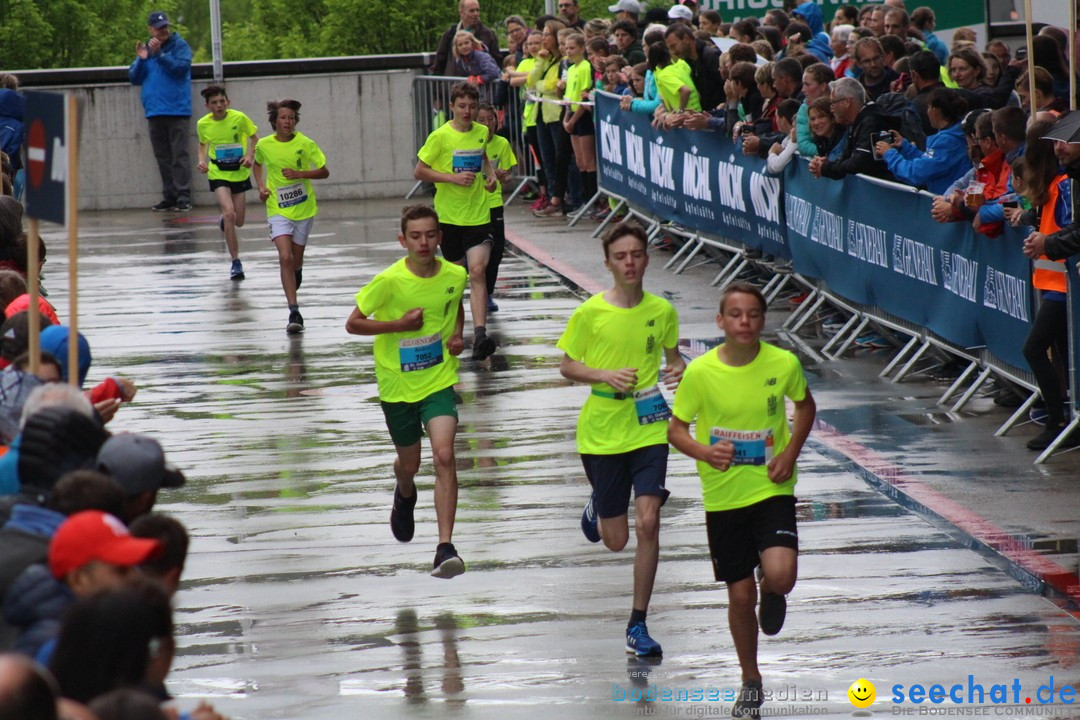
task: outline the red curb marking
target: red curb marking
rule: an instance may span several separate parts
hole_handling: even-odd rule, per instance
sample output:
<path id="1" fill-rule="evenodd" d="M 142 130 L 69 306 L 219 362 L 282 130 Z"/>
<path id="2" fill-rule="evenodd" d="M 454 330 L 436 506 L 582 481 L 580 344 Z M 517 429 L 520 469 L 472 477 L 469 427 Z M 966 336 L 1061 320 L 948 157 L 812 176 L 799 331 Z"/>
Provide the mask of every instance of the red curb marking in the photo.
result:
<path id="1" fill-rule="evenodd" d="M 572 266 L 556 258 L 537 245 L 527 240 L 514 231 L 506 230 L 505 234 L 507 241 L 529 256 L 538 263 L 544 266 L 578 286 L 590 294 L 595 294 L 606 290 L 605 286 Z"/>

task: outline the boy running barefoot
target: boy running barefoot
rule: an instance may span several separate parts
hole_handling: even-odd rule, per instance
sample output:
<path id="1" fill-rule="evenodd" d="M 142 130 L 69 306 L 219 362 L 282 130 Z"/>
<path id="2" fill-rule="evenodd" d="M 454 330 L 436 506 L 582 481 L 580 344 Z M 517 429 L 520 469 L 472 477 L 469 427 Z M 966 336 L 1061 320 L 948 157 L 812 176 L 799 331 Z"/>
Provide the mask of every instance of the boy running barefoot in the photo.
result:
<path id="1" fill-rule="evenodd" d="M 435 255 L 442 239 L 437 213 L 429 206 L 414 205 L 403 209 L 399 241 L 408 255 L 375 277 L 356 294 L 357 305 L 345 324 L 349 334 L 375 336 L 376 374 L 382 408 L 397 455 L 394 464 L 396 483 L 390 526 L 396 540 L 410 542 L 414 533 L 414 509 L 418 495 L 414 480 L 421 463 L 421 438 L 426 430 L 430 442 L 435 468 L 435 505 L 439 537 L 432 576 L 450 579 L 466 570 L 451 541 L 455 519 L 458 489 L 454 451 L 454 444 L 458 420 L 453 388 L 458 379 L 458 357 L 463 349 L 464 311 L 462 301 L 467 275 L 463 268 Z"/>
<path id="2" fill-rule="evenodd" d="M 582 529 L 588 541 L 602 541 L 611 551 L 621 551 L 628 542 L 628 506 L 632 489 L 635 496 L 635 529 L 637 540 L 633 574 L 633 603 L 626 633 L 626 651 L 641 656 L 662 655 L 661 645 L 650 637 L 645 623 L 658 563 L 660 510 L 670 493 L 665 489 L 668 449 L 666 420 L 672 415 L 657 383 L 658 378 L 670 389 L 676 388 L 686 366 L 678 351 L 678 318 L 670 302 L 643 290 L 643 275 L 648 263 L 646 232 L 636 225 L 622 222 L 611 229 L 603 239 L 604 261 L 613 278 L 613 288 L 590 298 L 574 312 L 557 346 L 564 351 L 560 371 L 567 379 L 591 385 L 591 390 L 579 417 L 576 442 L 593 493 L 582 515 Z"/>
<path id="3" fill-rule="evenodd" d="M 213 84 L 201 91 L 210 112 L 196 122 L 199 142 L 198 159 L 198 172 L 207 174 L 210 188 L 215 195 L 221 211 L 220 224 L 231 259 L 230 279 L 243 280 L 245 276 L 239 256 L 236 229 L 244 225 L 246 206 L 246 192 L 252 188 L 250 177 L 254 160 L 255 146 L 258 139 L 256 127 L 247 115 L 231 108 L 225 89 Z"/>
<path id="4" fill-rule="evenodd" d="M 301 284 L 304 252 L 317 210 L 315 195 L 309 180 L 329 178 L 325 156 L 317 144 L 296 130 L 301 102 L 287 99 L 267 103 L 269 122 L 276 133 L 259 139 L 255 153 L 255 176 L 261 198 L 266 204 L 271 240 L 278 251 L 281 282 L 288 303 L 289 315 L 286 331 L 290 334 L 304 332 L 304 322 L 299 310 L 297 292 Z M 267 170 L 264 183 L 262 171 L 264 166 Z"/>

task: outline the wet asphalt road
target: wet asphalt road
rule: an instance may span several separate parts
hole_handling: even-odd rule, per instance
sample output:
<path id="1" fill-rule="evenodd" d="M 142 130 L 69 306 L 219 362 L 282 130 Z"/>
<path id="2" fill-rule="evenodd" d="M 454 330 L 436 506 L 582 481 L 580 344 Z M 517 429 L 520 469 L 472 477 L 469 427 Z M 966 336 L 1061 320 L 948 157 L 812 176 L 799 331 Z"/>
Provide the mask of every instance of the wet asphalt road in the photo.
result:
<path id="1" fill-rule="evenodd" d="M 724 689 L 738 686 L 738 668 L 726 627 L 725 594 L 711 581 L 698 482 L 691 463 L 673 454 L 667 485 L 674 492 L 663 513 L 661 562 L 648 627 L 666 650 L 659 666 L 644 666 L 624 655 L 623 634 L 629 605 L 632 547 L 618 555 L 586 542 L 577 526 L 587 487 L 574 447 L 574 424 L 586 391 L 561 379 L 555 342 L 579 299 L 546 270 L 516 256 L 506 258 L 496 296 L 502 309 L 489 324 L 503 346 L 489 363 L 462 366 L 458 468 L 461 485 L 455 542 L 469 569 L 462 577 L 445 582 L 428 576 L 436 540 L 430 462 L 421 467 L 417 536 L 408 546 L 395 542 L 388 528 L 393 456 L 377 401 L 370 341 L 343 332 L 354 292 L 401 253 L 395 239 L 399 202 L 325 204 L 308 251 L 300 300 L 308 331 L 288 338 L 274 252 L 258 211 L 241 234 L 247 281 L 232 283 L 215 215 L 195 213 L 172 220 L 146 212 L 83 215 L 80 324 L 95 353 L 91 381 L 116 371 L 139 382 L 139 395 L 112 423 L 112 429 L 146 432 L 162 440 L 170 459 L 187 472 L 188 487 L 162 494 L 159 507 L 187 524 L 194 541 L 176 611 L 179 650 L 170 684 L 184 708 L 204 697 L 234 718 L 311 720 L 340 717 L 621 718 L 644 714 L 723 716 L 730 702 L 617 702 L 635 687 Z M 877 715 L 890 715 L 889 688 L 897 683 L 965 682 L 970 672 L 982 683 L 1080 684 L 1080 626 L 1072 616 L 1023 588 L 991 563 L 880 494 L 812 446 L 803 455 L 800 478 L 801 568 L 784 632 L 760 645 L 766 689 L 811 694 L 812 701 L 771 703 L 793 715 L 804 705 L 833 717 L 850 716 L 846 687 L 863 676 L 878 685 Z M 66 263 L 59 235 L 51 235 L 45 285 L 66 318 Z M 807 374 L 822 409 L 858 402 L 824 386 L 824 370 L 808 363 Z"/>

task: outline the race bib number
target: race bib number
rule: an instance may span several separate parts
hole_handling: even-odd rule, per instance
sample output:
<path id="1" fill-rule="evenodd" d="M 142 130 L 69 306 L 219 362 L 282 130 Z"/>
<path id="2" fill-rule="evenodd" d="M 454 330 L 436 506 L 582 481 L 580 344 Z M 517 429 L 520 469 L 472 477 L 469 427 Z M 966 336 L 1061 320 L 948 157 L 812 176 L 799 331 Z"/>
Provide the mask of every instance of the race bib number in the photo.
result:
<path id="1" fill-rule="evenodd" d="M 481 172 L 483 164 L 483 149 L 476 149 L 474 150 L 454 150 L 452 161 L 452 173 L 470 172 L 477 173 Z"/>
<path id="2" fill-rule="evenodd" d="M 426 337 L 407 339 L 399 341 L 399 356 L 401 372 L 409 372 L 426 369 L 443 363 L 443 344 L 441 335 L 437 333 Z"/>
<path id="3" fill-rule="evenodd" d="M 305 202 L 308 198 L 306 188 L 304 183 L 300 182 L 276 188 L 277 203 L 279 208 L 284 208 L 299 205 Z"/>
<path id="4" fill-rule="evenodd" d="M 241 144 L 223 144 L 215 146 L 214 153 L 214 163 L 222 170 L 235 170 L 240 168 L 245 150 Z"/>
<path id="5" fill-rule="evenodd" d="M 773 458 L 774 440 L 772 430 L 750 431 L 735 430 L 713 427 L 710 432 L 710 446 L 724 440 L 729 441 L 734 445 L 734 457 L 731 465 L 767 465 Z"/>
<path id="6" fill-rule="evenodd" d="M 634 403 L 639 425 L 645 425 L 669 419 L 672 413 L 658 386 L 653 387 L 634 393 Z"/>

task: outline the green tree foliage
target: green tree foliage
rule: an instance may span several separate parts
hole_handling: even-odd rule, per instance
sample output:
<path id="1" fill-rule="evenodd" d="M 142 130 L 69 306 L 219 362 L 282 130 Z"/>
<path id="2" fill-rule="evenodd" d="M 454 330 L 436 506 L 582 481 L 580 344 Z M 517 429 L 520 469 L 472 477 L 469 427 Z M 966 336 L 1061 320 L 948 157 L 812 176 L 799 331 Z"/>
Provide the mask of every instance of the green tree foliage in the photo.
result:
<path id="1" fill-rule="evenodd" d="M 385 2 L 364 0 L 221 0 L 223 51 L 225 60 L 245 60 L 406 53 L 434 51 L 441 35 L 458 20 L 457 0 L 412 0 Z M 0 0 L 0 69 L 54 68 L 127 65 L 134 59 L 134 42 L 147 39 L 146 18 L 151 9 L 166 10 L 175 28 L 192 47 L 196 61 L 207 62 L 211 60 L 211 32 L 209 0 Z M 511 14 L 521 15 L 531 24 L 544 10 L 544 0 L 480 0 L 482 21 L 505 38 L 502 21 Z M 615 0 L 581 0 L 581 17 L 611 17 L 606 7 Z"/>

